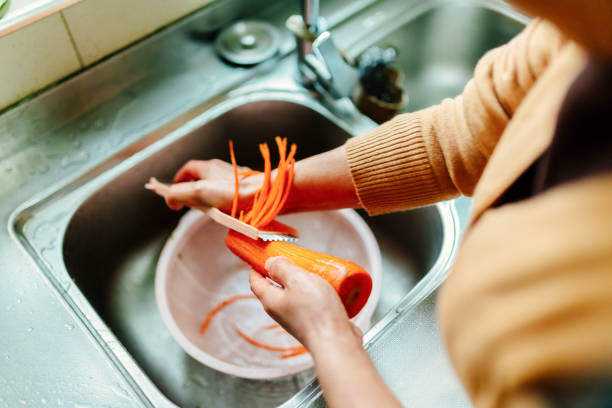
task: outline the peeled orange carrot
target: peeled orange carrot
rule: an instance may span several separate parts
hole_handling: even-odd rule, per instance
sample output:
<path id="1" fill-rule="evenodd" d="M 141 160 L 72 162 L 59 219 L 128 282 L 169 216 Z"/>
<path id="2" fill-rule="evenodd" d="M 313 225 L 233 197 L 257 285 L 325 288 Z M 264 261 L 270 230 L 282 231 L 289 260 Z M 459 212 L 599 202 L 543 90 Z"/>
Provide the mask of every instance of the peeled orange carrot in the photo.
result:
<path id="1" fill-rule="evenodd" d="M 265 267 L 266 259 L 276 256 L 285 256 L 298 266 L 319 276 L 328 281 L 337 292 L 344 305 L 349 317 L 355 316 L 365 305 L 372 289 L 372 281 L 370 275 L 360 266 L 347 260 L 305 249 L 286 242 L 267 242 L 252 239 L 230 229 L 226 239 L 226 246 L 236 255 L 251 266 L 255 271 L 269 277 Z M 279 163 L 274 181 L 271 177 L 270 151 L 267 144 L 260 144 L 260 151 L 264 160 L 264 181 L 262 186 L 257 192 L 250 210 L 240 215 L 240 219 L 258 228 L 265 228 L 280 212 L 288 199 L 294 176 L 295 155 L 297 148 L 293 143 L 287 155 L 287 140 L 277 137 L 275 141 L 279 151 Z M 236 182 L 234 200 L 232 208 L 236 207 L 239 194 L 238 173 L 233 147 L 230 142 L 230 149 Z"/>
<path id="2" fill-rule="evenodd" d="M 235 231 L 230 231 L 226 239 L 226 246 L 236 255 L 251 266 L 254 270 L 267 277 L 270 277 L 264 266 L 267 259 L 276 256 L 284 256 L 300 267 L 318 275 L 331 284 L 338 294 L 350 318 L 356 315 L 366 303 L 372 288 L 372 281 L 370 275 L 360 266 L 352 262 L 329 255 L 302 248 L 290 243 L 277 241 L 267 242 L 259 240 L 253 240 Z"/>

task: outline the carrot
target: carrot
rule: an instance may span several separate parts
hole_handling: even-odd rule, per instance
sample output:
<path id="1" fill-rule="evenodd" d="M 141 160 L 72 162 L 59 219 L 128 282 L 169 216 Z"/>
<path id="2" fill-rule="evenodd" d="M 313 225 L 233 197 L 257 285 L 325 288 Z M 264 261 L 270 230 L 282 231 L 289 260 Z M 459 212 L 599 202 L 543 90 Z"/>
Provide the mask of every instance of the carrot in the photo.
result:
<path id="1" fill-rule="evenodd" d="M 368 300 L 372 287 L 372 280 L 368 273 L 358 265 L 346 260 L 317 252 L 308 250 L 286 242 L 266 242 L 259 240 L 253 240 L 239 233 L 230 230 L 226 239 L 226 246 L 236 255 L 251 266 L 255 270 L 265 276 L 270 277 L 264 266 L 267 259 L 274 256 L 285 256 L 298 266 L 318 275 L 329 282 L 336 291 L 343 303 L 349 317 L 353 317 L 361 310 Z M 276 136 L 275 140 L 279 153 L 279 161 L 275 178 L 271 180 L 271 171 L 270 152 L 266 144 L 261 144 L 259 148 L 264 160 L 264 182 L 262 186 L 257 192 L 250 210 L 240 219 L 260 229 L 271 223 L 283 208 L 289 196 L 294 177 L 295 156 L 297 149 L 296 145 L 292 144 L 287 155 L 287 140 Z"/>
<path id="2" fill-rule="evenodd" d="M 244 294 L 242 295 L 237 295 L 233 296 L 228 299 L 221 302 L 214 308 L 208 313 L 200 328 L 200 334 L 204 333 L 208 327 L 213 317 L 221 310 L 227 306 L 237 301 L 245 299 L 255 299 L 256 297 L 251 294 Z"/>
<path id="3" fill-rule="evenodd" d="M 271 330 L 282 327 L 277 323 L 275 323 L 262 327 L 263 330 Z"/>
<path id="4" fill-rule="evenodd" d="M 276 256 L 285 256 L 298 266 L 318 275 L 330 283 L 339 296 L 350 318 L 354 317 L 366 304 L 372 288 L 372 281 L 370 275 L 360 266 L 352 262 L 343 259 L 302 248 L 290 243 L 277 241 L 267 242 L 259 240 L 253 240 L 235 231 L 230 231 L 226 239 L 226 246 L 236 255 L 251 266 L 254 270 L 265 276 L 270 277 L 264 266 L 267 259 Z"/>
<path id="5" fill-rule="evenodd" d="M 264 266 L 267 259 L 274 256 L 285 256 L 297 265 L 327 280 L 337 292 L 344 305 L 349 317 L 356 315 L 366 303 L 371 291 L 372 283 L 369 274 L 358 265 L 346 260 L 302 248 L 286 242 L 266 242 L 259 240 L 253 240 L 230 229 L 226 239 L 226 246 L 235 254 L 264 276 L 270 277 Z M 295 155 L 298 147 L 293 143 L 287 155 L 287 140 L 276 136 L 275 140 L 279 153 L 279 161 L 275 178 L 272 181 L 272 170 L 269 147 L 265 143 L 258 146 L 264 160 L 264 181 L 261 188 L 256 192 L 251 208 L 247 211 L 241 210 L 238 219 L 260 228 L 272 223 L 278 224 L 274 219 L 282 210 L 289 196 L 294 178 Z M 307 353 L 305 346 L 282 347 L 266 344 L 252 338 L 234 326 L 237 334 L 252 345 L 269 350 L 283 352 L 280 358 L 288 358 Z M 231 213 L 232 217 L 236 217 L 239 194 L 239 181 L 247 177 L 262 173 L 254 170 L 239 172 L 232 141 L 229 141 L 229 146 L 234 175 L 235 187 Z M 255 295 L 236 295 L 221 302 L 209 312 L 200 328 L 201 335 L 205 332 L 214 316 L 225 307 L 239 300 L 255 298 Z M 280 327 L 277 323 L 263 327 L 268 330 Z"/>

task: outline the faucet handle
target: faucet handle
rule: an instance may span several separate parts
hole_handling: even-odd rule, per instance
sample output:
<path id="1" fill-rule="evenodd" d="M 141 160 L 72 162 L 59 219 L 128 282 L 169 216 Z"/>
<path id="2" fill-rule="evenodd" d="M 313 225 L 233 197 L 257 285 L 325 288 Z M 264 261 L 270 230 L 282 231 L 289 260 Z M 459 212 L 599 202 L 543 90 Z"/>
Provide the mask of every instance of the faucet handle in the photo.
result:
<path id="1" fill-rule="evenodd" d="M 359 73 L 356 67 L 348 63 L 335 45 L 330 32 L 325 31 L 314 40 L 312 46 L 313 54 L 323 63 L 328 74 L 326 77 L 329 78 L 329 91 L 336 97 L 349 97 L 359 82 Z"/>
<path id="2" fill-rule="evenodd" d="M 326 31 L 326 23 L 323 17 L 319 17 L 318 22 L 314 31 L 308 26 L 300 15 L 291 15 L 287 20 L 285 24 L 287 29 L 295 35 L 299 39 L 308 42 L 312 43 L 317 37 L 320 32 Z"/>
<path id="3" fill-rule="evenodd" d="M 325 29 L 326 25 L 322 17 L 318 17 L 317 31 L 312 31 L 300 15 L 293 15 L 286 21 L 286 27 L 297 37 L 298 51 L 298 60 L 301 65 L 300 69 L 306 83 L 322 85 L 324 89 L 336 98 L 350 97 L 359 82 L 359 72 L 356 67 L 347 62 L 335 45 L 330 32 Z"/>

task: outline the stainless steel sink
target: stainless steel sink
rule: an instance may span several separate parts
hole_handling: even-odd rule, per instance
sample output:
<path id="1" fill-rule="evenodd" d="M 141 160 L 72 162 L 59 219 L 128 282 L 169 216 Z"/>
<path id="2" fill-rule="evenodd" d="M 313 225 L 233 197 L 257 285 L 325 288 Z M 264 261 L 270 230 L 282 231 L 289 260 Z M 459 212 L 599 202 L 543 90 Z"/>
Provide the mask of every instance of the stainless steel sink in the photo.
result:
<path id="1" fill-rule="evenodd" d="M 227 140 L 234 139 L 240 163 L 257 168 L 262 166 L 256 145 L 263 141 L 271 142 L 276 135 L 285 136 L 299 145 L 298 156 L 305 157 L 339 146 L 354 134 L 361 132 L 359 114 L 354 121 L 339 119 L 304 90 L 252 92 L 247 90 L 244 94 L 230 97 L 184 123 L 175 130 L 149 144 L 136 143 L 51 195 L 30 205 L 17 214 L 14 221 L 15 230 L 22 243 L 115 365 L 126 377 L 144 401 L 151 401 L 154 406 L 209 407 L 245 406 L 262 407 L 277 406 L 293 396 L 315 378 L 312 371 L 278 381 L 259 381 L 238 379 L 212 370 L 191 359 L 173 340 L 163 324 L 156 307 L 153 288 L 155 267 L 161 248 L 183 213 L 169 210 L 159 198 L 142 187 L 151 174 L 166 180 L 188 159 L 228 158 Z M 417 301 L 424 292 L 430 293 L 442 280 L 456 245 L 458 229 L 457 220 L 450 204 L 442 204 L 418 210 L 366 219 L 374 232 L 382 251 L 384 269 L 380 301 L 373 318 L 374 328 L 366 335 L 367 339 L 382 331 L 403 304 Z"/>
<path id="2" fill-rule="evenodd" d="M 276 381 L 241 380 L 215 371 L 195 362 L 172 340 L 157 311 L 153 288 L 154 272 L 160 249 L 183 213 L 170 211 L 159 198 L 142 188 L 151 175 L 167 180 L 188 159 L 228 158 L 227 140 L 234 139 L 240 163 L 257 168 L 262 165 L 255 146 L 280 134 L 299 144 L 298 157 L 306 157 L 343 144 L 347 139 L 375 126 L 349 106 L 330 104 L 293 82 L 294 59 L 292 55 L 279 59 L 276 67 L 236 89 L 199 102 L 156 131 L 149 132 L 117 150 L 95 166 L 30 200 L 12 215 L 12 231 L 117 372 L 124 377 L 132 393 L 146 406 L 217 407 L 241 406 L 258 407 L 276 406 L 288 400 L 287 406 L 301 406 L 320 397 L 311 371 Z M 411 101 L 408 110 L 414 110 L 458 93 L 466 82 L 478 57 L 491 47 L 507 40 L 521 27 L 510 11 L 494 9 L 485 5 L 498 3 L 494 0 L 459 3 L 445 1 L 379 2 L 355 18 L 351 33 L 359 31 L 361 19 L 377 15 L 381 3 L 401 6 L 403 18 L 395 19 L 349 50 L 354 56 L 373 43 L 397 47 Z M 452 202 L 379 217 L 364 217 L 374 232 L 382 252 L 383 278 L 380 302 L 374 314 L 374 326 L 364 337 L 370 351 L 391 346 L 390 331 L 396 332 L 407 311 L 420 303 L 441 284 L 453 259 L 465 218 L 459 219 Z M 393 386 L 393 379 L 385 376 L 386 365 L 395 361 L 374 359 L 384 378 L 398 394 L 410 388 Z M 136 86 L 124 92 L 136 101 L 150 90 Z M 427 341 L 438 342 L 436 330 L 429 330 Z M 435 321 L 430 307 L 421 320 Z M 164 81 L 147 81 L 148 86 L 165 86 Z M 168 90 L 155 96 L 177 97 Z M 197 89 L 187 99 L 198 99 Z M 393 348 L 397 362 L 403 357 Z M 189 92 L 189 82 L 181 89 Z"/>
<path id="3" fill-rule="evenodd" d="M 256 145 L 263 141 L 272 142 L 275 135 L 283 135 L 299 145 L 298 157 L 307 157 L 343 144 L 350 135 L 330 120 L 308 107 L 288 101 L 266 100 L 248 103 L 232 109 L 199 127 L 125 171 L 86 199 L 72 216 L 64 236 L 63 257 L 68 272 L 96 312 L 162 393 L 179 406 L 274 406 L 282 403 L 302 388 L 314 375 L 310 372 L 285 380 L 270 382 L 238 380 L 204 367 L 189 357 L 172 341 L 159 316 L 155 303 L 153 287 L 155 267 L 161 248 L 182 214 L 170 211 L 158 197 L 143 189 L 143 185 L 152 174 L 167 179 L 188 159 L 228 158 L 227 142 L 231 137 L 237 146 L 240 163 L 257 168 L 262 166 Z M 441 213 L 436 206 L 414 211 L 366 219 L 375 233 L 382 251 L 384 270 L 381 298 L 374 316 L 375 323 L 401 301 L 422 277 L 431 269 L 440 255 L 444 238 Z"/>

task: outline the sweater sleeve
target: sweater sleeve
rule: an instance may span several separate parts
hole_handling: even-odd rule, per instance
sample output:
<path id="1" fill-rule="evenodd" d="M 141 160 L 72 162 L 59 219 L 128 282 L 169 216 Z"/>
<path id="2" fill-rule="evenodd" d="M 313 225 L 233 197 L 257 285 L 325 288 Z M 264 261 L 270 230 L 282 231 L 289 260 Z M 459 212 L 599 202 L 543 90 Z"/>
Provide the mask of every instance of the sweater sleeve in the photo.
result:
<path id="1" fill-rule="evenodd" d="M 474 78 L 468 82 L 462 94 L 453 99 L 445 99 L 441 104 L 419 111 L 400 115 L 370 132 L 351 139 L 346 144 L 346 154 L 356 191 L 362 206 L 372 215 L 427 205 L 462 194 L 471 195 L 490 156 L 506 126 L 524 97 L 564 43 L 563 37 L 554 26 L 544 20 L 535 20 L 508 44 L 490 51 L 480 60 L 475 69 Z"/>

